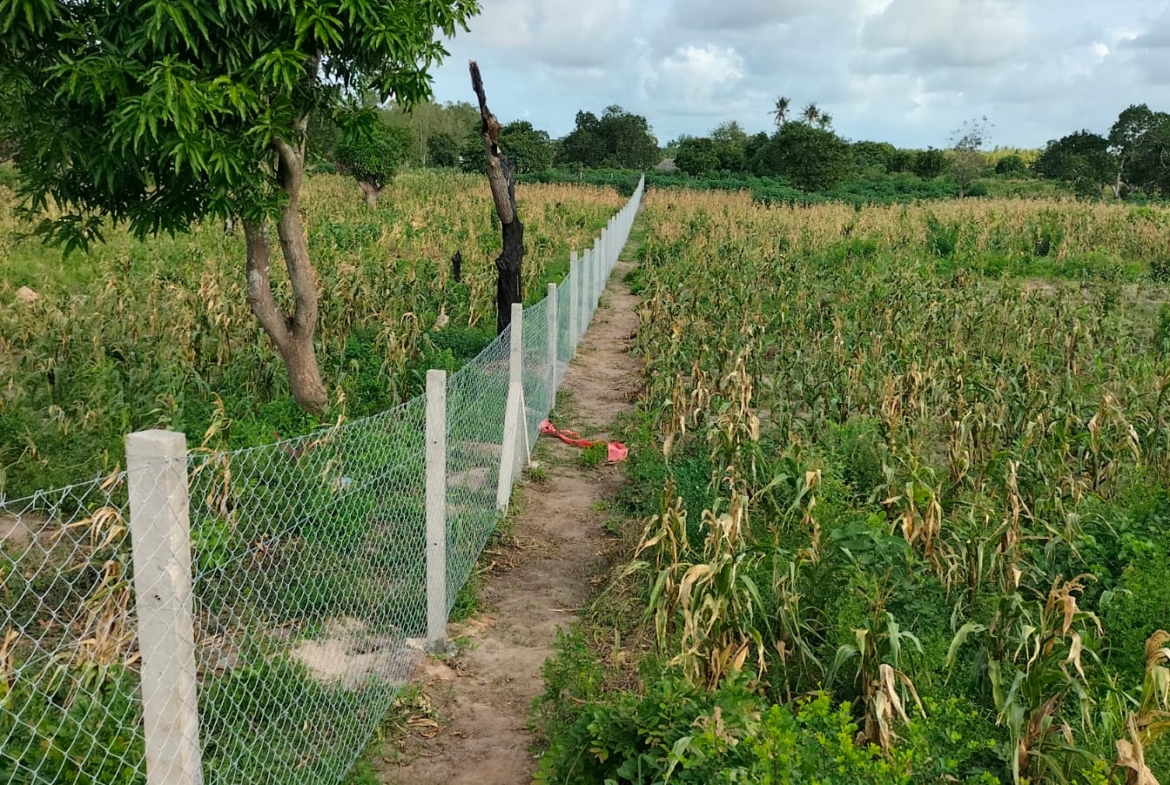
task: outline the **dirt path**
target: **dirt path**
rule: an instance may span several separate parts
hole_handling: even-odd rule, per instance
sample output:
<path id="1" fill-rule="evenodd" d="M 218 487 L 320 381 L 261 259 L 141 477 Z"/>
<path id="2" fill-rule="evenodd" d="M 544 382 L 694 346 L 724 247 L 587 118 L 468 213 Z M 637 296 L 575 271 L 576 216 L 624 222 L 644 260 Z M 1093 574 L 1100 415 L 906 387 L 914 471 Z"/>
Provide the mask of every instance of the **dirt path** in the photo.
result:
<path id="1" fill-rule="evenodd" d="M 399 785 L 515 785 L 531 782 L 535 766 L 527 728 L 533 699 L 543 691 L 539 668 L 552 653 L 557 631 L 575 619 L 574 612 L 590 594 L 589 581 L 604 546 L 604 515 L 596 510 L 597 502 L 612 500 L 623 477 L 618 467 L 585 468 L 578 459 L 581 451 L 545 437 L 537 453 L 545 478 L 522 487 L 522 514 L 511 521 L 511 546 L 491 556 L 507 568 L 488 577 L 481 593 L 490 612 L 449 628 L 449 638 L 460 642 L 456 656 L 442 660 L 427 657 L 415 678 L 437 711 L 442 731 L 432 739 L 411 738 L 402 749 L 388 749 L 379 764 L 381 782 Z M 567 414 L 567 426 L 588 436 L 604 438 L 606 427 L 630 405 L 627 395 L 638 384 L 638 366 L 628 347 L 637 325 L 636 299 L 621 280 L 633 264 L 620 260 L 608 283 L 602 302 L 566 374 L 560 393 L 558 412 Z"/>

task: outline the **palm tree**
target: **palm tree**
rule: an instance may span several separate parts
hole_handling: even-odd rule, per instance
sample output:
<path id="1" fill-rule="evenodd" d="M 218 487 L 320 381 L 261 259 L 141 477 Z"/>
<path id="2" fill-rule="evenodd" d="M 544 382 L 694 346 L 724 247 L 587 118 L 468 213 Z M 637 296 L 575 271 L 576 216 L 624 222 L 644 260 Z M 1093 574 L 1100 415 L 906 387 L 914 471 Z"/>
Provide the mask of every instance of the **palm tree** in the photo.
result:
<path id="1" fill-rule="evenodd" d="M 828 112 L 822 111 L 816 121 L 819 128 L 823 130 L 830 128 L 832 121 L 832 116 Z"/>
<path id="2" fill-rule="evenodd" d="M 816 123 L 820 116 L 820 111 L 815 103 L 810 103 L 802 110 L 801 119 L 811 125 Z"/>
<path id="3" fill-rule="evenodd" d="M 787 117 L 790 107 L 790 99 L 782 96 L 776 99 L 774 107 L 771 113 L 775 119 L 775 123 L 778 127 L 784 125 L 787 121 Z"/>

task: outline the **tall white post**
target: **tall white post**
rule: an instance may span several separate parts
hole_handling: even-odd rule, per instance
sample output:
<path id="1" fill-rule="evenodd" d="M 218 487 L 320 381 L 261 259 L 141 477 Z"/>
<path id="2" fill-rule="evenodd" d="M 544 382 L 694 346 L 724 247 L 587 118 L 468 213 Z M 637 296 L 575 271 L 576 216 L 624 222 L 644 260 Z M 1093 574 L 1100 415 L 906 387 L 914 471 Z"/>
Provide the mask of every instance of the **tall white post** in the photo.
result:
<path id="1" fill-rule="evenodd" d="M 182 433 L 152 429 L 125 436 L 135 597 L 137 614 L 145 751 L 147 785 L 199 785 L 203 782 L 197 704 L 186 439 Z"/>
<path id="2" fill-rule="evenodd" d="M 559 380 L 558 357 L 558 306 L 557 287 L 555 283 L 549 283 L 547 289 L 547 325 L 548 335 L 547 342 L 549 354 L 549 370 L 547 411 L 551 412 L 555 405 L 556 394 Z"/>
<path id="3" fill-rule="evenodd" d="M 569 320 L 568 339 L 570 343 L 570 359 L 576 355 L 576 347 L 579 339 L 578 330 L 580 285 L 578 280 L 580 269 L 576 251 L 570 251 L 570 269 L 568 277 L 569 291 Z"/>
<path id="4" fill-rule="evenodd" d="M 528 438 L 525 417 L 525 405 L 522 380 L 523 338 L 523 312 L 521 304 L 515 302 L 512 306 L 510 334 L 509 383 L 506 406 L 500 469 L 497 487 L 497 507 L 502 512 L 506 512 L 510 498 L 512 485 L 529 454 Z"/>
<path id="5" fill-rule="evenodd" d="M 606 254 L 606 271 L 611 270 L 616 259 L 616 220 L 612 218 L 608 221 L 607 230 L 607 238 L 608 246 Z"/>
<path id="6" fill-rule="evenodd" d="M 447 485 L 447 411 L 446 396 L 447 378 L 446 371 L 433 369 L 426 373 L 426 456 L 425 460 L 426 472 L 425 500 L 426 510 L 426 533 L 427 651 L 431 653 L 443 653 L 446 648 L 446 631 L 448 604 L 447 583 L 447 532 L 446 509 Z"/>
<path id="7" fill-rule="evenodd" d="M 595 238 L 594 242 L 593 253 L 595 260 L 592 299 L 594 312 L 599 305 L 602 290 L 603 272 L 603 265 L 602 261 L 603 253 L 600 238 Z"/>

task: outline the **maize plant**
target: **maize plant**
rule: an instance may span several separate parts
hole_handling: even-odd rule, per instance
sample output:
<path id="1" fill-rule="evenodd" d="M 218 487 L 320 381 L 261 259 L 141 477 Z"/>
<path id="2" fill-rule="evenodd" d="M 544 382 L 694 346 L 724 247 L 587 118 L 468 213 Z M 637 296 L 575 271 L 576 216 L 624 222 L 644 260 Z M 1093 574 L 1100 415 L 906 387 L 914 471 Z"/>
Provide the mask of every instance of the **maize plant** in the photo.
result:
<path id="1" fill-rule="evenodd" d="M 653 563 L 657 578 L 650 596 L 662 653 L 694 681 L 710 686 L 738 663 L 780 678 L 758 684 L 759 691 L 781 701 L 824 688 L 849 698 L 863 739 L 894 759 L 901 741 L 932 720 L 909 707 L 958 692 L 987 723 L 1004 781 L 1064 782 L 1123 775 L 1132 783 L 1170 782 L 1170 762 L 1157 683 L 1166 666 L 1158 644 L 1145 686 L 1122 666 L 1110 625 L 1129 624 L 1125 640 L 1153 635 L 1170 609 L 1160 565 L 1170 558 L 1170 290 L 1156 272 L 1170 240 L 1170 209 L 1005 200 L 927 206 L 767 208 L 740 194 L 651 191 L 646 198 L 637 348 L 644 361 L 645 415 L 658 430 L 667 466 L 702 449 L 712 465 L 706 543 L 689 543 L 675 533 L 686 515 L 673 496 L 653 522 L 640 558 Z M 1151 607 L 1148 619 L 1126 621 L 1116 614 L 1117 598 Z M 869 554 L 852 553 L 853 535 L 884 544 Z"/>

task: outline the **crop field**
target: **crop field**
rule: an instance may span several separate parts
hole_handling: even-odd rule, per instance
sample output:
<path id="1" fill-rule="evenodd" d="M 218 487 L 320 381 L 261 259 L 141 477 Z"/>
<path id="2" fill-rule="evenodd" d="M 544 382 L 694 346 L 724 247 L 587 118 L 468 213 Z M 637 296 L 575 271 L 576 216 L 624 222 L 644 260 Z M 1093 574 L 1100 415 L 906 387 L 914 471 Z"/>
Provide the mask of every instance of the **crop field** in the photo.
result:
<path id="1" fill-rule="evenodd" d="M 604 700 L 595 686 L 617 677 L 591 674 L 571 640 L 551 665 L 542 722 L 551 746 L 542 763 L 551 782 L 621 780 L 622 770 L 687 782 L 1139 782 L 1143 765 L 1164 782 L 1170 775 L 1170 647 L 1170 287 L 1170 213 L 1166 209 L 1005 200 L 881 207 L 766 208 L 741 195 L 650 192 L 642 210 L 647 236 L 630 283 L 643 294 L 637 348 L 644 360 L 642 437 L 633 444 L 629 504 L 649 520 L 626 574 L 652 621 L 639 690 L 621 684 Z M 613 649 L 615 632 L 597 645 Z"/>
<path id="2" fill-rule="evenodd" d="M 191 234 L 140 242 L 117 231 L 85 254 L 62 261 L 60 253 L 22 236 L 30 228 L 17 220 L 12 192 L 0 187 L 0 350 L 0 495 L 19 497 L 43 488 L 61 486 L 113 470 L 121 460 L 123 433 L 159 426 L 185 431 L 195 443 L 215 418 L 231 425 L 217 434 L 225 448 L 245 447 L 305 433 L 317 424 L 292 403 L 283 365 L 246 303 L 243 232 L 226 236 L 222 226 L 198 226 Z M 398 177 L 375 210 L 366 207 L 355 183 L 335 175 L 310 178 L 302 201 L 310 254 L 320 276 L 321 310 L 318 328 L 318 357 L 335 405 L 326 422 L 344 412 L 349 419 L 383 411 L 420 392 L 427 367 L 455 368 L 495 338 L 495 260 L 501 239 L 485 178 L 458 174 L 410 173 Z M 526 184 L 518 194 L 520 217 L 526 222 L 525 293 L 531 302 L 544 297 L 545 283 L 565 276 L 569 248 L 583 248 L 624 200 L 610 189 Z M 464 258 L 462 284 L 453 281 L 450 257 L 459 250 Z M 30 286 L 41 298 L 27 305 L 15 293 Z M 444 315 L 446 329 L 434 329 Z"/>

